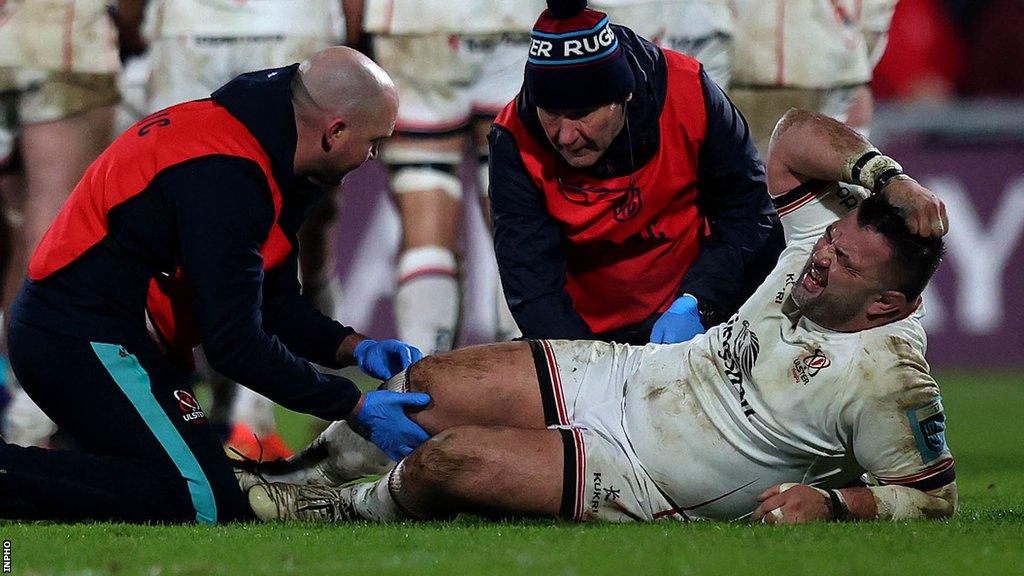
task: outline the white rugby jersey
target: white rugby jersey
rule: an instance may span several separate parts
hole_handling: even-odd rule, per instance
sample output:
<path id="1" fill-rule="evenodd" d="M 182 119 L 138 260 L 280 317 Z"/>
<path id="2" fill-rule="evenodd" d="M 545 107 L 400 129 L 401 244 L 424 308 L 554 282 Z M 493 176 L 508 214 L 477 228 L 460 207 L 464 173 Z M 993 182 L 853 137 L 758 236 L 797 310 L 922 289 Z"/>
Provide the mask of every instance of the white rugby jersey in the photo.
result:
<path id="1" fill-rule="evenodd" d="M 458 2 L 447 0 L 366 0 L 364 20 L 364 28 L 367 32 L 377 34 L 421 34 L 444 33 L 467 34 L 490 34 L 508 32 L 529 32 L 546 5 L 544 0 L 462 0 Z"/>
<path id="2" fill-rule="evenodd" d="M 146 34 L 149 38 L 194 37 L 225 37 L 294 36 L 321 37 L 339 41 L 344 38 L 344 21 L 339 0 L 152 0 L 147 7 L 146 20 Z"/>
<path id="3" fill-rule="evenodd" d="M 777 200 L 788 243 L 774 271 L 730 320 L 685 344 L 647 347 L 639 369 L 628 380 L 624 403 L 626 431 L 643 468 L 668 498 L 689 517 L 739 518 L 753 511 L 757 494 L 779 482 L 799 482 L 837 488 L 852 484 L 866 471 L 882 483 L 907 485 L 926 490 L 945 485 L 953 479 L 953 460 L 945 441 L 945 418 L 937 385 L 930 376 L 924 354 L 927 340 L 918 314 L 890 324 L 855 333 L 841 333 L 822 328 L 801 314 L 789 293 L 807 261 L 813 245 L 829 224 L 859 202 L 858 194 L 842 185 L 818 183 L 804 185 Z"/>
<path id="4" fill-rule="evenodd" d="M 829 88 L 867 83 L 871 78 L 873 65 L 864 33 L 878 34 L 886 32 L 896 0 L 735 0 L 738 4 L 733 83 L 737 86 L 779 86 L 803 88 Z"/>

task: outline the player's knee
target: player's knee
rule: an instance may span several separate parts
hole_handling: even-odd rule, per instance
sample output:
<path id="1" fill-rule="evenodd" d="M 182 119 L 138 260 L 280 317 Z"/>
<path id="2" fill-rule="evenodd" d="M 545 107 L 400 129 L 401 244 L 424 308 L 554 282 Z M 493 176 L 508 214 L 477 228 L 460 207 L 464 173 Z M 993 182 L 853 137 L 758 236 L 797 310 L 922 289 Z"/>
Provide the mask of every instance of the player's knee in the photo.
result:
<path id="1" fill-rule="evenodd" d="M 478 440 L 480 427 L 454 427 L 437 434 L 425 443 L 405 460 L 404 469 L 409 479 L 421 485 L 440 491 L 457 488 L 465 478 L 470 477 L 485 465 L 486 457 Z"/>
<path id="2" fill-rule="evenodd" d="M 389 172 L 392 191 L 396 194 L 400 195 L 432 190 L 440 190 L 449 197 L 457 201 L 461 200 L 462 194 L 462 184 L 456 173 L 457 165 L 444 163 L 412 163 L 392 166 Z"/>
<path id="3" fill-rule="evenodd" d="M 436 385 L 443 381 L 452 363 L 443 355 L 430 355 L 423 358 L 408 368 L 406 372 L 407 376 L 403 383 L 405 391 L 431 394 L 436 390 Z"/>

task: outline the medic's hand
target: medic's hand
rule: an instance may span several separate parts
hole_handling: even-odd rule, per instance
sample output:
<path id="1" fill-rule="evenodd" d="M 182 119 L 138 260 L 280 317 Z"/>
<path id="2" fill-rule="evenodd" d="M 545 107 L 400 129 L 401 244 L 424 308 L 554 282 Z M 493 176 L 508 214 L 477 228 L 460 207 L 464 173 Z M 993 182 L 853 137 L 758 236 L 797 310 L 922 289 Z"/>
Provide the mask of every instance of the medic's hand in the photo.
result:
<path id="1" fill-rule="evenodd" d="M 688 341 L 695 336 L 705 332 L 705 328 L 701 323 L 698 311 L 697 299 L 688 293 L 675 300 L 667 311 L 654 324 L 650 338 L 651 343 L 676 343 Z"/>
<path id="2" fill-rule="evenodd" d="M 392 460 L 399 461 L 430 437 L 420 426 L 408 418 L 405 411 L 406 407 L 418 408 L 427 406 L 431 399 L 428 394 L 415 392 L 411 393 L 402 393 L 384 390 L 367 392 L 360 402 L 361 406 L 355 416 L 350 416 L 348 422 L 351 428 L 366 439 L 372 442 Z"/>
<path id="3" fill-rule="evenodd" d="M 382 380 L 387 380 L 422 358 L 422 353 L 415 347 L 398 340 L 388 340 L 378 341 L 370 339 L 366 339 L 359 342 L 354 349 L 353 354 L 361 370 L 369 375 Z"/>
<path id="4" fill-rule="evenodd" d="M 894 178 L 883 188 L 882 192 L 891 204 L 902 211 L 910 233 L 924 237 L 930 237 L 941 238 L 948 230 L 949 223 L 944 203 L 931 191 L 921 185 L 915 180 L 907 176 L 901 175 Z"/>

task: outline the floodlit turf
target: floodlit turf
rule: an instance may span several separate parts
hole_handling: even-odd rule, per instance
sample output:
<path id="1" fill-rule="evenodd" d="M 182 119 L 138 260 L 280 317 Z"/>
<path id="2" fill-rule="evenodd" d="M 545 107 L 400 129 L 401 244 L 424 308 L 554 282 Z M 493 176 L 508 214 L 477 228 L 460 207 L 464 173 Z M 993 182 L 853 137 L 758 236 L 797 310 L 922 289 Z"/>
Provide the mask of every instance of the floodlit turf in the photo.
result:
<path id="1" fill-rule="evenodd" d="M 147 527 L 103 524 L 97 525 L 0 524 L 0 537 L 10 540 L 13 574 L 141 574 L 145 575 L 286 574 L 442 574 L 449 576 L 468 574 L 609 574 L 629 576 L 652 573 L 689 574 L 812 574 L 819 575 L 960 574 L 1024 574 L 1024 378 L 1016 374 L 984 375 L 963 373 L 940 375 L 950 427 L 948 439 L 956 456 L 962 507 L 958 517 L 948 522 L 821 524 L 792 527 L 775 527 L 706 523 L 629 526 L 570 525 L 547 522 L 492 524 L 469 518 L 450 524 L 374 526 L 244 525 L 225 527 Z M 306 432 L 309 422 L 289 417 L 287 436 L 293 440 Z"/>

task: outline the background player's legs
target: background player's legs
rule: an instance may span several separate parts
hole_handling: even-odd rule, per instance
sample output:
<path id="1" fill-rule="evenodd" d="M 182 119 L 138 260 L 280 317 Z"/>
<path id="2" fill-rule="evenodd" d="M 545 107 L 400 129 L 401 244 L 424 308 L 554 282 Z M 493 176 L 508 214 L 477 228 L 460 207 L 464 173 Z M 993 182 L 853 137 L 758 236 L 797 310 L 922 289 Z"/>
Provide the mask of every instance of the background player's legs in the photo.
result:
<path id="1" fill-rule="evenodd" d="M 0 300 L 0 309 L 7 310 L 25 278 L 31 254 L 88 166 L 111 141 L 117 91 L 113 76 L 107 75 L 50 73 L 39 86 L 20 95 L 21 125 L 20 149 L 24 175 L 24 187 L 21 192 L 22 218 L 12 237 L 13 248 Z M 14 402 L 4 427 L 5 433 L 25 444 L 43 445 L 53 428 L 52 423 L 32 406 L 32 401 L 14 386 Z"/>
<path id="2" fill-rule="evenodd" d="M 0 502 L 18 504 L 21 512 L 51 518 L 176 522 L 224 522 L 249 516 L 226 455 L 189 388 L 186 377 L 169 364 L 143 333 L 132 339 L 140 343 L 129 347 L 88 342 L 43 331 L 14 322 L 11 327 L 10 342 L 11 361 L 25 389 L 56 423 L 82 446 L 84 453 L 43 451 L 4 444 L 0 450 Z"/>
<path id="3" fill-rule="evenodd" d="M 406 138 L 389 144 L 384 157 L 389 164 L 391 186 L 402 223 L 402 240 L 397 266 L 398 285 L 394 301 L 395 319 L 399 338 L 419 348 L 426 354 L 450 350 L 453 346 L 460 312 L 460 301 L 456 241 L 463 186 L 456 174 L 465 140 L 460 136 Z"/>
<path id="4" fill-rule="evenodd" d="M 489 230 L 493 231 L 491 217 L 489 198 L 489 152 L 487 137 L 492 121 L 488 119 L 479 119 L 474 123 L 473 130 L 474 145 L 477 151 L 477 183 L 482 214 Z M 495 283 L 494 306 L 495 342 L 502 342 L 517 338 L 522 335 L 508 306 L 499 277 Z"/>

